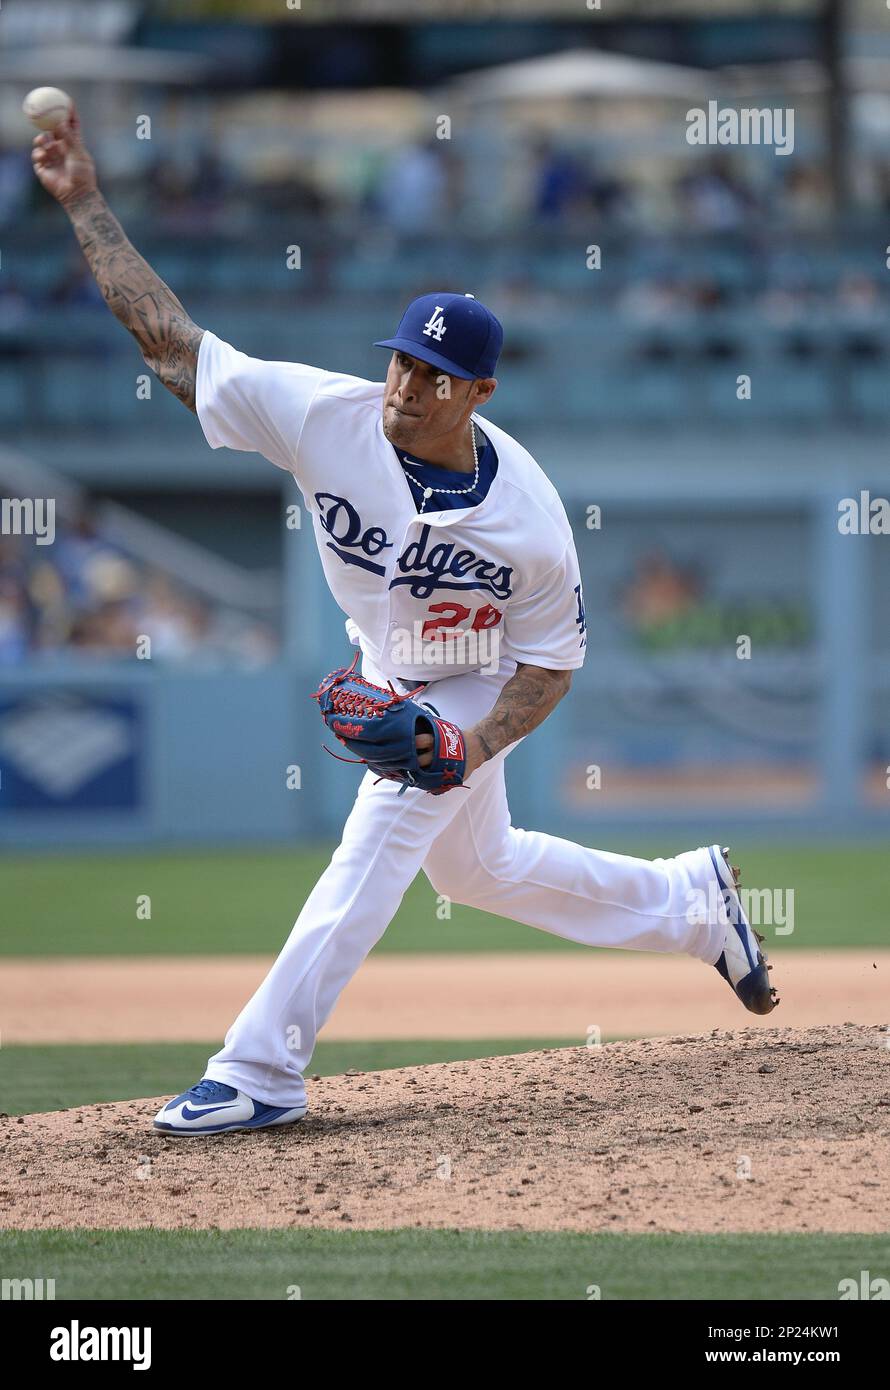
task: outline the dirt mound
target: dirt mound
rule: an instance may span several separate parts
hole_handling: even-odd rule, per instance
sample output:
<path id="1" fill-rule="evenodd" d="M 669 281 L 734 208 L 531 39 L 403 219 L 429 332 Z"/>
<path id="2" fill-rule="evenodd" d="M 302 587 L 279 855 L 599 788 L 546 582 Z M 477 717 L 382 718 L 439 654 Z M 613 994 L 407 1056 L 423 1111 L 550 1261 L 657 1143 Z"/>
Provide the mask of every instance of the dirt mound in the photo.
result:
<path id="1" fill-rule="evenodd" d="M 847 1025 L 803 1030 L 762 1028 L 544 1051 L 515 1056 L 321 1079 L 310 1085 L 310 1116 L 293 1128 L 199 1140 L 170 1140 L 148 1127 L 162 1097 L 0 1121 L 0 1224 L 4 1227 L 398 1227 L 676 1231 L 885 1231 L 890 1203 L 890 1052 L 881 1029 Z"/>

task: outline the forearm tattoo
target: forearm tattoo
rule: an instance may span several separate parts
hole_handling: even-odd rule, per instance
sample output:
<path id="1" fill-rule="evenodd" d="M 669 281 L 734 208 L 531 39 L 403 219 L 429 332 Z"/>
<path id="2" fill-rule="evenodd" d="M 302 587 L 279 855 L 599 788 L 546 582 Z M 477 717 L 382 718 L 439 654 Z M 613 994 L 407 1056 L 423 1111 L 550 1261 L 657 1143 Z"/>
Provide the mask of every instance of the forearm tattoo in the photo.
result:
<path id="1" fill-rule="evenodd" d="M 471 730 L 482 744 L 489 759 L 505 747 L 531 732 L 546 718 L 568 691 L 571 681 L 571 671 L 559 671 L 521 664 L 504 686 L 493 710 Z"/>
<path id="2" fill-rule="evenodd" d="M 195 385 L 198 347 L 204 332 L 189 317 L 179 300 L 135 249 L 98 191 L 92 191 L 66 203 L 66 209 L 80 244 L 103 296 L 111 311 L 136 340 L 147 364 L 171 392 L 191 410 L 195 411 Z"/>

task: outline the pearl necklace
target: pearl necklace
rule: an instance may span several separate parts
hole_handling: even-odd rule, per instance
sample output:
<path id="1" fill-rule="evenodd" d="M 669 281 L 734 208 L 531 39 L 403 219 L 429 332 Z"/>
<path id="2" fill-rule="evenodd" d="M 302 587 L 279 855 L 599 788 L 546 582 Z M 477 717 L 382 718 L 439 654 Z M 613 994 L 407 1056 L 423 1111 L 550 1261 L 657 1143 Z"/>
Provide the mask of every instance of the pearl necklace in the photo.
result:
<path id="1" fill-rule="evenodd" d="M 427 502 L 435 490 L 441 494 L 461 495 L 473 492 L 477 488 L 479 477 L 479 460 L 476 441 L 475 426 L 471 420 L 471 439 L 474 461 L 474 475 L 473 482 L 469 487 L 461 488 L 438 488 L 434 489 L 428 486 L 423 487 L 423 498 L 418 514 L 422 513 Z M 417 487 L 421 489 L 422 485 L 409 471 L 403 459 L 403 467 L 406 474 Z"/>

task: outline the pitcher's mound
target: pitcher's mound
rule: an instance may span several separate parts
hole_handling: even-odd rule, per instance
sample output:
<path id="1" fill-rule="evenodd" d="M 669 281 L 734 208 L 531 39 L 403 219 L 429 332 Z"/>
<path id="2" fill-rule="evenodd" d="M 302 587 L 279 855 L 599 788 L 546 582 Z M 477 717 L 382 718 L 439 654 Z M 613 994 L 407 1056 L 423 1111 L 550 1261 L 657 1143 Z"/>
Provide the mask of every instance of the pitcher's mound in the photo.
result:
<path id="1" fill-rule="evenodd" d="M 667 1231 L 883 1231 L 890 1208 L 890 1052 L 881 1029 L 849 1025 L 802 1030 L 763 1028 L 543 1051 L 515 1056 L 327 1078 L 310 1084 L 310 1115 L 295 1127 L 203 1139 L 169 1140 L 149 1127 L 163 1097 L 1 1120 L 0 1226 L 9 1227 L 405 1227 Z"/>

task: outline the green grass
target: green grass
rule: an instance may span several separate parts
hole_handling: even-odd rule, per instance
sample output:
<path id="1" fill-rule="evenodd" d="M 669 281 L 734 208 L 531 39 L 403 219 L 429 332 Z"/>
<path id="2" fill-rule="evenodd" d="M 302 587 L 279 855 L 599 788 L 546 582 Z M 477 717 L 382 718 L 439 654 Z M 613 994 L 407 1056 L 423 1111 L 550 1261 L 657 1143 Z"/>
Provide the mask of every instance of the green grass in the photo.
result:
<path id="1" fill-rule="evenodd" d="M 203 1076 L 208 1057 L 216 1050 L 212 1045 L 184 1043 L 153 1043 L 149 1044 L 14 1045 L 0 1049 L 0 1110 L 12 1115 L 64 1109 L 92 1103 L 177 1094 Z M 447 1041 L 423 1040 L 340 1042 L 319 1042 L 306 1074 L 335 1075 L 352 1068 L 368 1071 L 517 1053 L 568 1045 L 565 1040 L 540 1039 Z"/>
<path id="2" fill-rule="evenodd" d="M 0 1260 L 5 1277 L 54 1278 L 56 1299 L 169 1299 L 446 1300 L 587 1300 L 596 1285 L 603 1299 L 837 1300 L 839 1279 L 890 1268 L 890 1237 L 857 1235 L 643 1235 L 402 1230 L 386 1231 L 244 1231 L 57 1231 L 0 1233 Z"/>
<path id="3" fill-rule="evenodd" d="M 326 849 L 270 852 L 236 851 L 46 857 L 7 856 L 0 865 L 0 902 L 4 903 L 0 955 L 119 955 L 277 952 L 330 854 Z M 887 946 L 886 903 L 890 880 L 885 849 L 880 846 L 733 846 L 743 867 L 746 886 L 795 889 L 795 932 L 777 939 L 767 927 L 767 940 L 778 949 Z M 583 949 L 535 929 L 456 905 L 449 922 L 437 919 L 437 900 L 423 873 L 406 894 L 398 915 L 376 950 L 381 951 L 462 951 Z M 632 843 L 621 846 L 625 852 L 649 856 L 674 853 L 685 847 L 666 838 L 660 845 Z M 137 898 L 144 894 L 151 898 L 151 921 L 137 920 Z"/>

